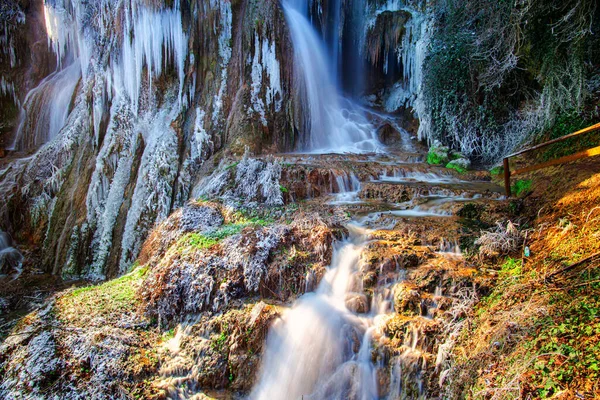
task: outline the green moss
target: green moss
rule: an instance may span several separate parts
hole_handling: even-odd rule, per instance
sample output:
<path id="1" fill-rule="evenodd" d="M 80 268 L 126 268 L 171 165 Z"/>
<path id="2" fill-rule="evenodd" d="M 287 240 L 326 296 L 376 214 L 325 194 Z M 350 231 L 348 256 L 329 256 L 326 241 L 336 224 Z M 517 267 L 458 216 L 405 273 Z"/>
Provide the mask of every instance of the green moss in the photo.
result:
<path id="1" fill-rule="evenodd" d="M 467 169 L 464 168 L 456 164 L 452 163 L 448 163 L 446 166 L 447 169 L 452 169 L 456 171 L 461 174 L 463 174 L 467 172 Z"/>
<path id="2" fill-rule="evenodd" d="M 113 315 L 126 310 L 130 310 L 134 308 L 136 303 L 136 293 L 139 286 L 148 271 L 148 267 L 137 267 L 130 273 L 119 278 L 107 282 L 100 285 L 84 287 L 76 289 L 60 298 L 58 302 L 59 309 L 62 316 L 86 316 L 102 314 L 108 314 Z"/>
<path id="3" fill-rule="evenodd" d="M 495 167 L 490 170 L 490 174 L 494 176 L 496 176 L 503 175 L 504 171 L 504 169 L 502 166 L 499 166 Z"/>
<path id="4" fill-rule="evenodd" d="M 531 190 L 532 184 L 532 180 L 519 180 L 515 182 L 515 183 L 511 188 L 512 193 L 516 196 L 519 197 L 523 194 L 528 194 Z"/>
<path id="5" fill-rule="evenodd" d="M 209 248 L 215 245 L 218 241 L 218 239 L 208 237 L 202 234 L 193 232 L 195 233 L 188 233 L 183 236 L 178 240 L 177 244 L 177 248 L 183 251 L 184 249 L 191 248 L 197 250 L 201 250 Z"/>
<path id="6" fill-rule="evenodd" d="M 427 163 L 431 165 L 440 165 L 444 163 L 445 159 L 433 152 L 429 152 L 427 156 Z"/>
<path id="7" fill-rule="evenodd" d="M 267 226 L 272 222 L 268 219 L 254 218 L 247 218 L 241 215 L 233 217 L 239 222 L 224 225 L 215 231 L 206 233 L 204 234 L 196 232 L 188 233 L 181 237 L 172 248 L 178 253 L 184 253 L 190 251 L 199 251 L 211 248 L 212 247 L 224 239 L 239 233 L 245 228 L 249 226 Z"/>
<path id="8" fill-rule="evenodd" d="M 226 167 L 225 170 L 230 170 L 236 168 L 239 163 L 239 162 L 240 161 L 236 162 Z"/>

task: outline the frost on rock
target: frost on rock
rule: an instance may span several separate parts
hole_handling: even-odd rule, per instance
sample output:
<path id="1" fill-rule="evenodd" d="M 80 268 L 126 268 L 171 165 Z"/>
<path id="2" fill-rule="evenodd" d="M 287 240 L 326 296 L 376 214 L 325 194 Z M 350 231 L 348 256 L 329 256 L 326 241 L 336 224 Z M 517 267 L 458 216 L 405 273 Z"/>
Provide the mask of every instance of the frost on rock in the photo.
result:
<path id="1" fill-rule="evenodd" d="M 57 347 L 54 335 L 51 331 L 43 331 L 29 340 L 28 344 L 19 343 L 11 356 L 10 361 L 3 365 L 5 378 L 0 385 L 0 397 L 8 399 L 13 398 L 21 398 L 23 392 L 28 392 L 32 394 L 28 398 L 44 398 L 43 389 L 44 382 L 59 374 L 64 366 L 56 351 Z M 0 351 L 0 355 L 8 350 L 5 345 Z M 23 333 L 23 335 L 28 335 L 28 333 Z"/>
<path id="2" fill-rule="evenodd" d="M 106 326 L 98 328 L 87 329 L 79 334 L 70 334 L 63 338 L 63 344 L 69 352 L 69 357 L 79 365 L 84 366 L 90 370 L 90 381 L 85 385 L 90 391 L 89 395 L 104 398 L 111 398 L 117 381 L 125 376 L 123 365 L 128 360 L 132 347 L 139 339 L 135 334 L 126 330 Z"/>
<path id="3" fill-rule="evenodd" d="M 280 162 L 269 160 L 264 161 L 246 156 L 235 166 L 235 176 L 232 172 L 233 166 L 226 167 L 222 165 L 210 176 L 198 184 L 193 192 L 196 197 L 205 196 L 210 198 L 219 197 L 229 204 L 250 207 L 254 207 L 260 203 L 270 206 L 278 206 L 284 204 L 280 183 L 282 169 Z"/>
<path id="4" fill-rule="evenodd" d="M 243 270 L 244 282 L 246 289 L 251 292 L 257 291 L 261 281 L 266 275 L 267 269 L 267 262 L 272 250 L 273 250 L 281 243 L 281 239 L 289 232 L 289 227 L 281 225 L 274 225 L 255 232 L 256 236 L 248 238 L 241 238 L 242 242 L 235 246 L 235 243 L 224 243 L 224 247 L 233 249 L 224 257 L 224 263 L 231 267 L 241 266 Z M 244 243 L 244 240 L 253 242 Z M 236 241 L 233 237 L 231 240 Z"/>
<path id="5" fill-rule="evenodd" d="M 291 231 L 290 226 L 277 224 L 272 226 L 248 228 L 241 233 L 228 237 L 221 242 L 216 251 L 211 251 L 174 254 L 170 250 L 160 261 L 144 285 L 144 295 L 148 300 L 150 314 L 154 313 L 167 320 L 181 318 L 186 315 L 210 310 L 216 312 L 222 311 L 231 301 L 258 292 L 261 283 L 266 279 L 273 252 L 287 240 Z"/>
<path id="6" fill-rule="evenodd" d="M 251 95 L 252 107 L 254 112 L 258 113 L 263 126 L 267 126 L 267 114 L 273 107 L 276 112 L 281 111 L 282 101 L 282 95 L 280 71 L 280 66 L 276 56 L 275 41 L 271 42 L 265 37 L 261 43 L 258 35 L 255 35 L 255 43 L 254 56 L 252 62 L 252 74 Z M 264 94 L 264 101 L 262 95 L 262 94 Z"/>
<path id="7" fill-rule="evenodd" d="M 121 273 L 125 273 L 133 262 L 139 253 L 144 236 L 156 224 L 166 219 L 171 211 L 173 192 L 179 163 L 178 144 L 177 134 L 171 126 L 171 122 L 176 118 L 168 108 L 159 111 L 155 116 L 150 114 L 140 123 L 140 131 L 144 133 L 145 145 L 131 206 L 129 210 L 123 235 L 120 269 Z"/>
<path id="8" fill-rule="evenodd" d="M 213 207 L 198 205 L 191 203 L 183 207 L 180 222 L 181 232 L 208 232 L 213 230 L 223 224 L 223 217 L 219 211 Z"/>
<path id="9" fill-rule="evenodd" d="M 231 3 L 214 0 L 210 0 L 211 8 L 216 9 L 218 8 L 220 14 L 218 20 L 213 23 L 217 24 L 220 21 L 220 32 L 218 41 L 219 53 L 219 57 L 221 61 L 221 80 L 219 89 L 214 97 L 214 101 L 212 117 L 213 124 L 216 125 L 219 123 L 219 119 L 223 106 L 223 98 L 227 88 L 227 70 L 232 54 L 231 42 L 232 38 L 232 16 Z"/>

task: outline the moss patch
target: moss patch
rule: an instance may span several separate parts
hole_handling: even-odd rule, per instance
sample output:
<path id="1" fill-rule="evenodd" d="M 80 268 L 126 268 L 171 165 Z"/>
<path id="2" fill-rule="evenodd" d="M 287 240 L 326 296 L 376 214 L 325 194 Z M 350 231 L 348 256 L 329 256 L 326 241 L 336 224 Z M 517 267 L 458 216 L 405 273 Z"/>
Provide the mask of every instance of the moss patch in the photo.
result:
<path id="1" fill-rule="evenodd" d="M 441 156 L 434 152 L 429 152 L 427 156 L 427 163 L 431 165 L 440 165 L 444 164 L 447 160 L 447 158 Z"/>
<path id="2" fill-rule="evenodd" d="M 532 180 L 519 180 L 515 182 L 515 183 L 511 188 L 512 193 L 516 196 L 519 197 L 524 194 L 526 194 L 530 192 L 532 187 Z"/>
<path id="3" fill-rule="evenodd" d="M 82 322 L 87 319 L 103 316 L 108 318 L 115 316 L 119 316 L 123 313 L 135 310 L 137 305 L 137 298 L 136 293 L 148 270 L 146 267 L 137 267 L 132 272 L 117 279 L 109 281 L 100 285 L 84 287 L 76 289 L 64 295 L 58 299 L 57 304 L 58 315 L 60 319 L 67 320 L 73 323 L 77 321 Z"/>
<path id="4" fill-rule="evenodd" d="M 446 166 L 447 169 L 452 169 L 456 171 L 461 174 L 463 174 L 467 172 L 467 169 L 464 168 L 454 163 L 448 163 Z"/>

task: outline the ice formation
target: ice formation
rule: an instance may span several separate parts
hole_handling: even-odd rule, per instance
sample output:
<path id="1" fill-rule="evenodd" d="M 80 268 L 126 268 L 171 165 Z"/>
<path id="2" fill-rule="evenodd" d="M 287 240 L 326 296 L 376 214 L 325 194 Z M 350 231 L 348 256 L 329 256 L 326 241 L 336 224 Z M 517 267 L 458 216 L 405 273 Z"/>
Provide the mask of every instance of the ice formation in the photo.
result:
<path id="1" fill-rule="evenodd" d="M 271 42 L 265 37 L 261 43 L 258 35 L 255 35 L 255 43 L 254 56 L 252 62 L 252 92 L 251 92 L 254 111 L 258 113 L 263 126 L 267 126 L 267 115 L 273 106 L 277 112 L 281 110 L 282 102 L 282 94 L 280 72 L 280 66 L 276 56 L 275 41 Z M 266 80 L 268 83 L 266 86 L 262 83 Z M 265 90 L 264 99 L 261 94 Z"/>
<path id="2" fill-rule="evenodd" d="M 227 68 L 232 55 L 231 41 L 232 37 L 232 17 L 231 2 L 222 2 L 215 0 L 211 0 L 210 4 L 213 9 L 218 9 L 220 17 L 218 19 L 220 26 L 220 32 L 218 41 L 219 55 L 221 62 L 221 82 L 218 90 L 214 97 L 214 101 L 212 117 L 213 124 L 218 124 L 223 106 L 223 98 L 227 89 Z"/>
<path id="3" fill-rule="evenodd" d="M 266 161 L 252 158 L 247 153 L 239 163 L 232 166 L 221 165 L 213 174 L 200 182 L 193 191 L 193 197 L 205 196 L 210 198 L 219 197 L 231 204 L 253 207 L 260 203 L 270 206 L 283 205 L 283 197 L 280 184 L 281 172 L 281 166 L 279 162 L 270 160 Z M 231 171 L 235 165 L 235 174 Z"/>

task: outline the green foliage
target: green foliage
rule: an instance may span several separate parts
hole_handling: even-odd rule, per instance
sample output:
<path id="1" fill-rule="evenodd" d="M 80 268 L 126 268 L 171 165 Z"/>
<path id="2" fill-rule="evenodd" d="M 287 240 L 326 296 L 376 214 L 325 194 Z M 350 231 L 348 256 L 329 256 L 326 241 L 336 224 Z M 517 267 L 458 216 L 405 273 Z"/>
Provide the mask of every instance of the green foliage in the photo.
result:
<path id="1" fill-rule="evenodd" d="M 503 175 L 504 173 L 504 169 L 502 166 L 498 166 L 496 167 L 495 167 L 490 170 L 490 174 L 494 176 Z"/>
<path id="2" fill-rule="evenodd" d="M 567 0 L 559 7 L 551 2 L 528 2 L 526 6 L 515 7 L 513 1 L 449 0 L 435 8 L 435 25 L 424 66 L 423 97 L 426 117 L 430 120 L 431 131 L 429 139 L 437 139 L 454 148 L 459 149 L 474 160 L 489 163 L 496 161 L 553 121 L 557 114 L 573 108 L 580 112 L 585 106 L 587 80 L 591 80 L 597 73 L 585 67 L 586 63 L 597 65 L 600 60 L 600 52 L 593 50 L 599 40 L 593 35 L 592 20 L 596 6 L 594 0 Z M 591 106 L 594 98 L 589 98 Z"/>
<path id="3" fill-rule="evenodd" d="M 280 191 L 283 193 L 288 193 L 289 191 L 285 186 L 281 185 L 280 186 Z"/>
<path id="4" fill-rule="evenodd" d="M 221 329 L 221 331 L 217 338 L 212 340 L 211 346 L 213 350 L 219 352 L 223 352 L 226 348 L 227 343 L 229 338 L 228 330 L 228 326 L 226 323 Z"/>
<path id="5" fill-rule="evenodd" d="M 528 194 L 531 190 L 532 184 L 532 180 L 518 180 L 512 185 L 511 190 L 514 195 L 518 197 L 519 197 L 523 194 Z"/>
<path id="6" fill-rule="evenodd" d="M 537 394 L 542 398 L 550 397 L 563 389 L 576 379 L 585 379 L 591 381 L 597 381 L 600 377 L 600 306 L 600 292 L 587 285 L 583 286 L 586 282 L 592 282 L 600 277 L 600 272 L 596 271 L 592 276 L 587 276 L 578 288 L 567 293 L 557 291 L 552 297 L 552 303 L 556 305 L 553 313 L 537 321 L 534 327 L 534 333 L 524 345 L 529 350 L 529 354 L 537 356 L 537 360 L 534 365 L 536 373 L 533 377 L 534 383 L 537 387 Z"/>
<path id="7" fill-rule="evenodd" d="M 167 341 L 175 337 L 175 328 L 171 328 L 171 329 L 163 333 L 162 337 L 163 341 Z"/>
<path id="8" fill-rule="evenodd" d="M 503 279 L 517 277 L 522 275 L 522 261 L 511 258 L 508 258 L 502 266 L 499 274 L 500 278 L 505 278 Z"/>
<path id="9" fill-rule="evenodd" d="M 540 157 L 542 161 L 547 161 L 566 156 L 594 147 L 600 146 L 600 134 L 593 132 L 575 137 L 549 146 L 541 153 Z M 575 111 L 559 115 L 555 124 L 540 141 L 545 141 L 559 138 L 593 125 L 596 121 L 593 117 L 583 116 Z"/>

